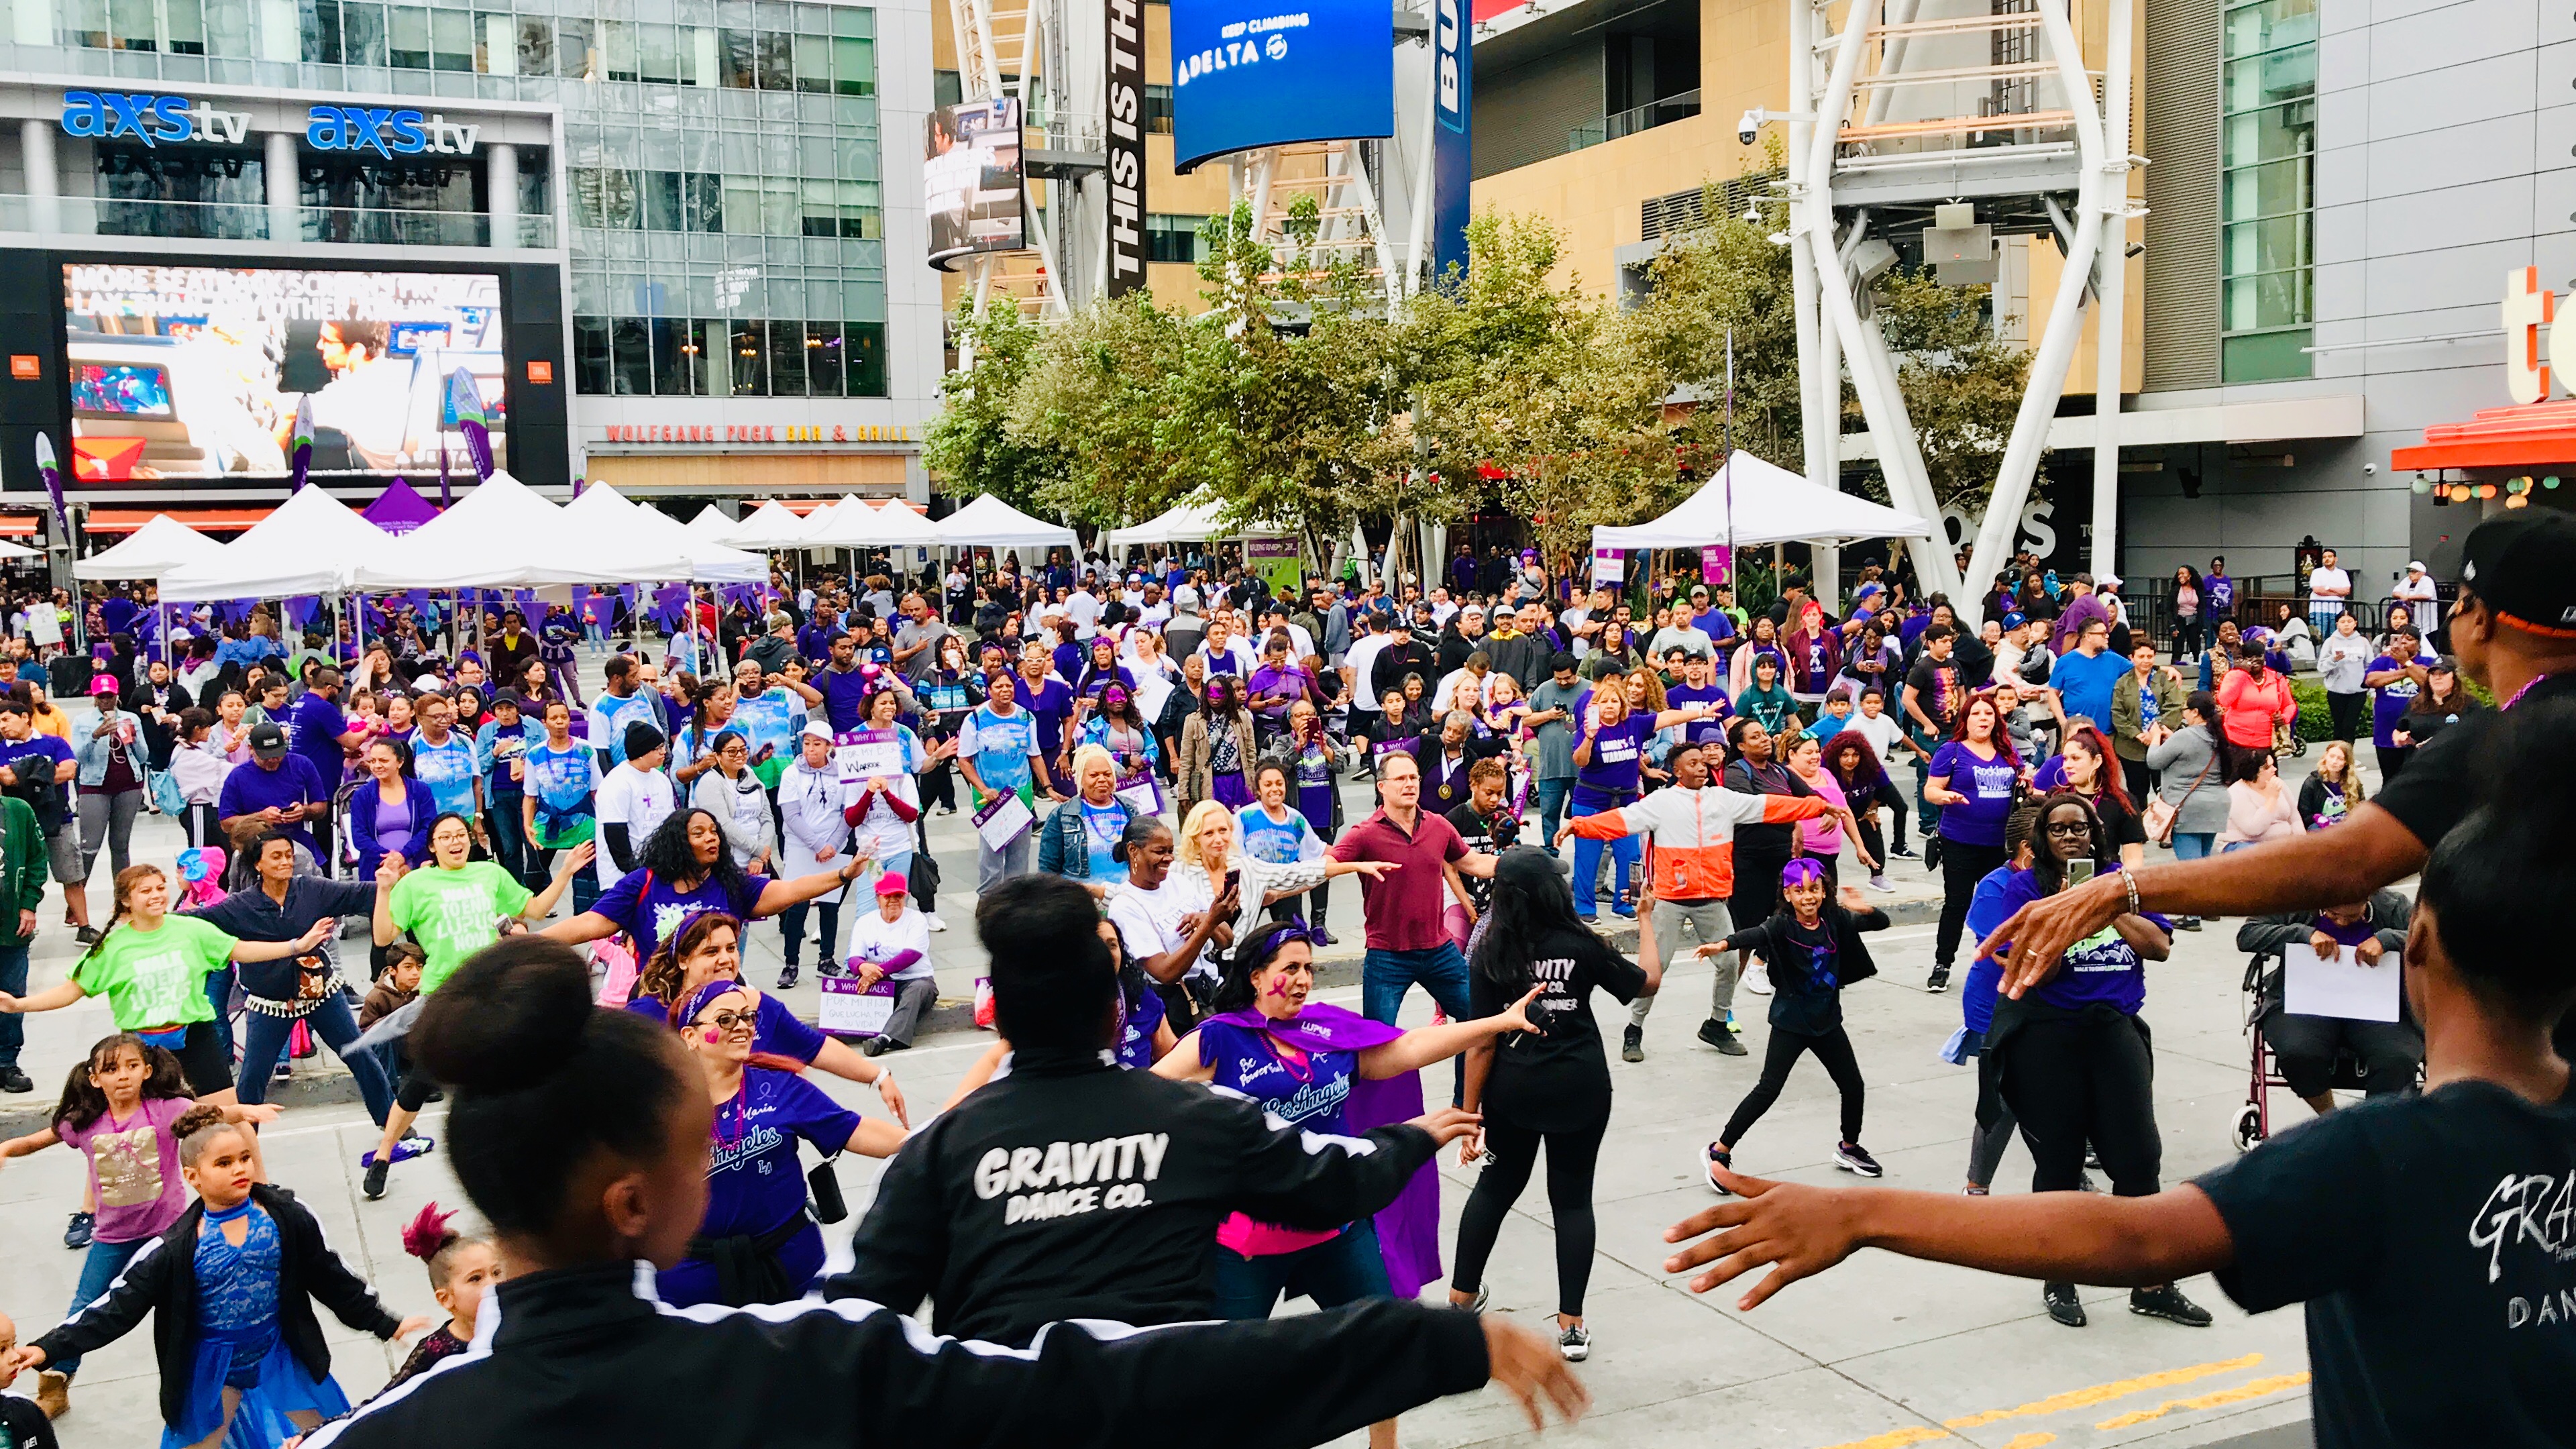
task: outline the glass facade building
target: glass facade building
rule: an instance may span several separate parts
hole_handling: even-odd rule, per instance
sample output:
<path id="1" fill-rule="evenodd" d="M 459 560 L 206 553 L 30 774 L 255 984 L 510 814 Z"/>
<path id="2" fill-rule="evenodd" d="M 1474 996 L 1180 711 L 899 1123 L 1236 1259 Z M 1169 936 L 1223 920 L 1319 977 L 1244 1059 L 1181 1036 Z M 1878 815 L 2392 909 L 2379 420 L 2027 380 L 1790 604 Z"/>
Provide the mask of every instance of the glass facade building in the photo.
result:
<path id="1" fill-rule="evenodd" d="M 2317 0 L 2256 0 L 2228 7 L 2224 20 L 2223 118 L 2221 123 L 2222 381 L 2233 383 L 2309 377 L 2314 319 L 2316 100 L 2318 69 Z"/>

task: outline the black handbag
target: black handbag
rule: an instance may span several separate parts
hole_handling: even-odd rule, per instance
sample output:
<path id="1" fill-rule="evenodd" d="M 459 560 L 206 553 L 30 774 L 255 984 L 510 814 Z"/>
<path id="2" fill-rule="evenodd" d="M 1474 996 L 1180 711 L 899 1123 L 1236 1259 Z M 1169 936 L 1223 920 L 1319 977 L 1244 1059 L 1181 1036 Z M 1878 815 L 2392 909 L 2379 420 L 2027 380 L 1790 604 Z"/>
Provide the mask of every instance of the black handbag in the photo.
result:
<path id="1" fill-rule="evenodd" d="M 824 1224 L 836 1224 L 848 1217 L 848 1208 L 834 1169 L 837 1154 L 816 1164 L 806 1175 L 814 1218 Z"/>

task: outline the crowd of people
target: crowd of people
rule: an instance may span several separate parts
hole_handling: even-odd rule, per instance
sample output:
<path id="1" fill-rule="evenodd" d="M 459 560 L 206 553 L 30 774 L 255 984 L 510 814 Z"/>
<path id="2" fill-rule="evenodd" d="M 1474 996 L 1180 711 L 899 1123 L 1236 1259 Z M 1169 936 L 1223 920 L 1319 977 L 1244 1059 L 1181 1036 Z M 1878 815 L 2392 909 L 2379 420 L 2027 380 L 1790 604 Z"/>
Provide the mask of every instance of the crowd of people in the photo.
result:
<path id="1" fill-rule="evenodd" d="M 1593 991 L 1628 1007 L 1619 1053 L 1632 1063 L 1670 966 L 1714 962 L 1702 1044 L 1763 1062 L 1701 1162 L 1723 1205 L 1674 1230 L 1702 1291 L 1765 1261 L 1783 1264 L 1748 1304 L 1868 1242 L 2038 1277 L 2049 1316 L 2082 1327 L 2081 1282 L 2129 1284 L 2131 1311 L 2195 1327 L 2212 1321 L 2175 1280 L 2210 1268 L 2249 1306 L 2324 1297 L 2373 1332 L 2371 1256 L 2242 1272 L 2247 1246 L 2288 1247 L 2260 1215 L 2349 1179 L 2377 1136 L 2500 1118 L 2576 1180 L 2576 1114 L 2545 1040 L 2576 980 L 2538 960 L 2493 877 L 2561 869 L 2460 835 L 2522 841 L 2529 814 L 2479 773 L 2509 759 L 2540 801 L 2576 775 L 2534 740 L 2564 745 L 2570 526 L 2539 513 L 2480 529 L 2444 657 L 2404 618 L 2364 644 L 2349 611 L 2314 619 L 2336 736 L 2295 790 L 2278 768 L 2299 708 L 2269 631 L 2241 628 L 2209 575 L 2174 653 L 2132 625 L 2114 581 L 2029 573 L 1975 627 L 1872 564 L 1838 602 L 1793 576 L 1757 611 L 1695 574 L 1648 582 L 1643 607 L 1540 565 L 1463 552 L 1430 587 L 1308 577 L 1290 590 L 1222 561 L 1164 557 L 776 581 L 762 600 L 699 599 L 657 658 L 638 619 L 404 614 L 351 661 L 323 639 L 288 657 L 262 612 L 170 668 L 94 609 L 93 716 L 52 730 L 42 682 L 0 682 L 0 846 L 22 929 L 0 958 L 0 1088 L 24 1093 L 21 1016 L 104 996 L 116 1027 L 72 1073 L 47 1130 L 0 1144 L 0 1159 L 67 1144 L 90 1163 L 67 1242 L 89 1254 L 65 1322 L 0 1359 L 62 1413 L 80 1360 L 155 1311 L 166 1444 L 409 1443 L 459 1416 L 584 1444 L 644 1430 L 620 1383 L 702 1361 L 741 1388 L 842 1378 L 897 1422 L 1033 1389 L 1052 1436 L 1222 1390 L 1229 1369 L 1333 1386 L 1273 1407 L 1251 1441 L 1301 1444 L 1364 1425 L 1386 1446 L 1402 1409 L 1493 1378 L 1535 1411 L 1580 1409 L 1596 1166 L 1614 1087 Z M 1876 1179 L 1842 993 L 1870 976 L 1891 862 L 1912 858 L 1941 885 L 1929 990 L 1944 992 L 1967 945 L 1960 1027 L 1941 1052 L 1978 1073 L 1964 1193 L 1949 1203 L 1786 1188 L 1736 1173 L 1735 1157 L 1808 1052 L 1841 1094 L 1834 1164 Z M 2145 982 L 2181 930 L 2239 915 L 2248 952 L 2407 963 L 2408 1012 L 2388 1025 L 2295 1015 L 2269 977 L 2260 1025 L 2296 1095 L 2361 1127 L 2302 1133 L 2184 1189 L 2164 1188 Z M 427 1213 L 405 1234 L 448 1318 L 380 1397 L 355 1410 L 334 1383 L 314 1306 L 388 1340 L 432 1327 L 388 1314 L 260 1157 L 271 1074 L 309 1037 L 345 1062 L 381 1135 L 357 1166 L 367 1199 L 436 1143 L 418 1117 L 443 1092 L 448 1159 L 488 1230 Z M 935 814 L 968 814 L 994 1043 L 941 1111 L 906 1101 L 892 1069 L 937 1000 Z M 1552 1335 L 1479 1321 L 1500 1226 L 1544 1158 L 1559 1289 Z M 1361 1010 L 1312 999 L 1332 880 L 1361 877 Z M 847 1215 L 830 1163 L 845 1151 L 888 1161 L 843 1273 L 825 1274 L 822 1227 Z M 825 1032 L 788 1009 L 810 927 L 825 991 L 884 998 L 873 1026 Z M 29 992 L 26 959 L 50 875 L 85 953 L 62 983 Z M 1442 1277 L 1436 1151 L 1485 1165 L 1459 1216 L 1445 1312 L 1411 1303 Z M 825 1442 L 829 1421 L 728 1423 L 713 1402 L 652 1413 L 718 1442 Z M 159 810 L 187 834 L 175 870 L 129 861 L 133 820 Z M 2033 1159 L 2031 1207 L 1979 1211 L 2016 1136 Z M 748 976 L 747 938 L 774 919 L 783 967 L 771 991 Z M 2349 1057 L 2383 1112 L 2335 1114 L 2333 1069 Z M 997 1358 L 893 1323 L 927 1299 L 936 1332 L 1025 1350 Z M 81 892 L 102 850 L 114 865 L 112 910 L 93 924 Z M 882 1110 L 852 1111 L 813 1075 L 871 1085 Z M 2357 766 L 2362 695 L 2371 695 L 2376 790 Z M 573 652 L 586 634 L 606 686 L 585 703 Z M 2360 1357 L 2319 1375 L 2358 1397 L 2376 1366 Z M 563 1329 L 619 1321 L 632 1332 L 572 1350 Z M 1440 1007 L 1431 1027 L 1397 1025 L 1415 984 Z M 2444 1087 L 2460 1077 L 2504 1083 L 2518 1108 Z M 1640 924 L 1633 954 L 1606 939 L 1603 906 Z M 1426 1108 L 1422 1074 L 1447 1062 L 1452 1104 Z M 2432 854 L 2420 903 L 2384 889 Z M 1342 783 L 1370 781 L 1376 808 L 1347 820 Z M 1769 998 L 1761 1031 L 1735 1020 L 1738 990 Z M 1266 1322 L 1299 1295 L 1328 1313 Z M 1186 1327 L 1104 1336 L 1097 1320 Z M 512 1327 L 477 1334 L 492 1293 Z"/>

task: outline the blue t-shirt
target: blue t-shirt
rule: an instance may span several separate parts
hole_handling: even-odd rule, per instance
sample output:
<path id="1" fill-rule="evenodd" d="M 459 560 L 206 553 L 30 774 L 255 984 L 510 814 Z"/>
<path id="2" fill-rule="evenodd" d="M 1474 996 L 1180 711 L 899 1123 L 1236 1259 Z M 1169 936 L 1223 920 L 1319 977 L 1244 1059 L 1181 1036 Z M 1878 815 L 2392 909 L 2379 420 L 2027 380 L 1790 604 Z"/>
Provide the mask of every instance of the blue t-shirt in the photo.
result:
<path id="1" fill-rule="evenodd" d="M 1705 686 L 1677 686 L 1667 690 L 1667 705 L 1672 708 L 1685 708 L 1705 703 L 1717 706 L 1713 716 L 1705 721 L 1693 721 L 1683 726 L 1685 741 L 1694 745 L 1723 741 L 1724 723 L 1733 713 L 1730 696 L 1722 686 L 1713 683 Z"/>
<path id="2" fill-rule="evenodd" d="M 594 751 L 575 741 L 560 751 L 541 743 L 527 749 L 525 789 L 533 791 L 538 803 L 538 844 L 544 848 L 558 848 L 586 841 L 595 813 L 594 795 L 599 781 Z"/>
<path id="3" fill-rule="evenodd" d="M 2090 658 L 2078 650 L 2058 656 L 2049 683 L 2059 691 L 2067 716 L 2084 715 L 2107 732 L 2111 725 L 2113 691 L 2120 677 L 2134 668 L 2128 661 L 2107 650 Z"/>
<path id="4" fill-rule="evenodd" d="M 617 923 L 634 937 L 638 962 L 648 960 L 664 939 L 675 937 L 693 916 L 711 910 L 722 910 L 748 922 L 759 896 L 771 878 L 754 873 L 744 873 L 739 893 L 728 894 L 717 876 L 710 875 L 686 891 L 647 869 L 631 870 L 599 896 L 591 910 Z"/>
<path id="5" fill-rule="evenodd" d="M 345 755 L 338 738 L 350 729 L 338 704 L 310 689 L 287 710 L 286 730 L 290 752 L 308 762 L 326 789 L 336 786 L 344 771 Z"/>
<path id="6" fill-rule="evenodd" d="M 1631 713 L 1615 724 L 1602 726 L 1592 734 L 1591 762 L 1577 767 L 1577 788 L 1601 794 L 1633 794 L 1638 787 L 1644 742 L 1654 734 L 1654 717 L 1643 713 Z"/>
<path id="7" fill-rule="evenodd" d="M 1019 791 L 1030 783 L 1032 776 L 1030 758 L 1037 750 L 1037 730 L 1034 718 L 1026 708 L 1016 708 L 1007 716 L 997 714 L 989 705 L 976 708 L 968 717 L 968 724 L 975 734 L 973 754 L 977 775 L 989 792 L 1004 793 Z"/>
<path id="8" fill-rule="evenodd" d="M 429 790 L 439 812 L 455 812 L 471 818 L 475 812 L 474 784 L 480 772 L 476 749 L 468 738 L 452 728 L 443 744 L 432 746 L 418 731 L 407 741 L 413 756 L 414 774 Z"/>
<path id="9" fill-rule="evenodd" d="M 1087 848 L 1089 879 L 1103 885 L 1123 885 L 1128 879 L 1128 866 L 1114 858 L 1113 851 L 1123 833 L 1129 818 L 1127 811 L 1114 801 L 1109 807 L 1094 807 L 1085 800 L 1079 803 Z"/>
<path id="10" fill-rule="evenodd" d="M 707 1173 L 709 1198 L 698 1236 L 714 1238 L 763 1234 L 803 1212 L 808 1189 L 795 1144 L 801 1139 L 825 1154 L 845 1149 L 861 1120 L 799 1075 L 754 1067 L 745 1069 L 741 1092 L 731 1101 L 716 1105 Z"/>
<path id="11" fill-rule="evenodd" d="M 625 762 L 625 737 L 628 726 L 638 721 L 650 724 L 667 734 L 654 691 L 639 689 L 636 693 L 622 698 L 612 694 L 602 694 L 589 705 L 589 745 L 605 752 L 612 767 Z"/>
<path id="12" fill-rule="evenodd" d="M 1939 833 L 1944 840 L 1991 847 L 2003 845 L 2005 823 L 2013 805 L 2018 766 L 2010 755 L 1999 752 L 1990 760 L 1983 760 L 1958 740 L 1941 745 L 1928 766 L 1928 777 L 1947 777 L 1950 790 L 1969 797 L 1966 803 L 1940 806 Z"/>
<path id="13" fill-rule="evenodd" d="M 1342 1051 L 1318 1051 L 1293 1066 L 1275 1049 L 1271 1035 L 1216 1020 L 1201 1024 L 1200 1059 L 1214 1063 L 1214 1083 L 1251 1099 L 1284 1122 L 1308 1132 L 1348 1136 L 1344 1109 L 1357 1071 L 1357 1053 Z"/>
<path id="14" fill-rule="evenodd" d="M 2098 1002 L 2107 1003 L 2124 1014 L 2134 1015 L 2144 1003 L 2144 966 L 2133 947 L 2112 928 L 2107 927 L 2067 949 L 2057 973 L 2030 993 L 2027 999 L 2074 1011 Z M 2035 871 L 2013 871 L 2000 890 L 1995 906 L 2000 921 L 2041 896 Z M 2171 934 L 2171 922 L 2161 915 L 2146 913 L 2146 918 Z M 2116 862 L 2107 869 L 2119 871 Z"/>
<path id="15" fill-rule="evenodd" d="M 1256 801 L 1237 812 L 1238 828 L 1245 852 L 1254 858 L 1270 864 L 1294 864 L 1303 859 L 1303 844 L 1312 832 L 1307 818 L 1297 810 L 1290 809 L 1284 822 L 1272 819 L 1265 807 Z M 1318 840 L 1317 854 L 1322 850 Z"/>
<path id="16" fill-rule="evenodd" d="M 1989 873 L 1976 884 L 1965 918 L 1965 935 L 1972 948 L 2010 917 L 2011 909 L 2002 905 L 2004 886 L 2017 872 L 2007 864 Z M 1982 1033 L 1990 1031 L 1993 1011 L 1999 993 L 2001 965 L 1991 956 L 1981 956 L 1971 964 L 1962 985 L 1962 1019 L 1967 1030 Z"/>
<path id="17" fill-rule="evenodd" d="M 1153 1043 L 1168 1011 L 1158 992 L 1147 990 L 1140 993 L 1138 1002 L 1127 1011 L 1115 1055 L 1121 1067 L 1140 1070 L 1148 1068 L 1153 1064 Z"/>
<path id="18" fill-rule="evenodd" d="M 518 728 L 506 729 L 496 720 L 487 720 L 475 731 L 475 747 L 484 777 L 487 800 L 523 796 L 525 788 L 525 778 L 514 777 L 510 767 L 513 760 L 524 760 L 528 751 L 542 744 L 544 737 L 542 727 L 523 719 Z"/>
<path id="19" fill-rule="evenodd" d="M 61 811 L 66 815 L 71 811 L 76 773 L 75 755 L 69 744 L 59 737 L 40 732 L 18 741 L 0 740 L 0 764 L 14 768 L 20 760 L 33 756 L 43 756 L 55 762 L 55 777 Z"/>

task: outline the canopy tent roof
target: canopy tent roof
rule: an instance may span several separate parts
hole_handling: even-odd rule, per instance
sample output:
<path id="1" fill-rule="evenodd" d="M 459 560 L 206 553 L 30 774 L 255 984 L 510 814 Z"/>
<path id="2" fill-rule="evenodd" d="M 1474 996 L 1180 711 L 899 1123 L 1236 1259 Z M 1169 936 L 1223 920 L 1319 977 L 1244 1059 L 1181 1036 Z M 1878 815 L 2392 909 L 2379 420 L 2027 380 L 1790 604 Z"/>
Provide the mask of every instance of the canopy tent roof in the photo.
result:
<path id="1" fill-rule="evenodd" d="M 753 512 L 715 536 L 715 541 L 741 550 L 760 551 L 794 548 L 808 541 L 814 529 L 814 517 L 800 516 L 773 498 L 764 502 Z"/>
<path id="2" fill-rule="evenodd" d="M 696 535 L 711 542 L 723 543 L 727 535 L 737 527 L 737 520 L 726 516 L 716 505 L 709 503 L 685 525 Z"/>
<path id="3" fill-rule="evenodd" d="M 612 581 L 583 566 L 584 552 L 564 548 L 563 510 L 504 471 L 498 472 L 425 524 L 356 559 L 351 586 L 375 592 L 424 588 L 517 587 L 559 583 Z"/>
<path id="4" fill-rule="evenodd" d="M 321 488 L 307 486 L 213 557 L 163 575 L 159 590 L 164 599 L 189 601 L 281 596 L 346 590 L 360 562 L 383 554 L 391 545 L 390 537 Z"/>
<path id="5" fill-rule="evenodd" d="M 0 559 L 25 558 L 41 557 L 43 551 L 0 540 Z"/>
<path id="6" fill-rule="evenodd" d="M 1645 523 L 1624 527 L 1595 527 L 1592 541 L 1595 549 L 1681 548 L 1730 543 L 1739 547 L 1801 541 L 1838 541 L 1867 538 L 1917 538 L 1933 536 L 1934 524 L 1857 496 L 1813 485 L 1798 475 L 1738 450 L 1711 480 L 1667 514 Z"/>
<path id="7" fill-rule="evenodd" d="M 807 521 L 811 529 L 805 540 L 811 547 L 856 548 L 937 547 L 944 541 L 939 529 L 901 500 L 888 500 L 878 505 L 852 495 L 827 510 L 820 510 Z"/>
<path id="8" fill-rule="evenodd" d="M 935 526 L 939 541 L 950 547 L 989 547 L 993 548 L 1077 546 L 1076 534 L 1070 528 L 1036 519 L 1009 506 L 994 494 L 981 495 Z"/>
<path id="9" fill-rule="evenodd" d="M 119 543 L 73 564 L 74 577 L 86 580 L 157 579 L 180 568 L 205 562 L 220 554 L 225 546 L 164 513 L 157 513 Z"/>
<path id="10" fill-rule="evenodd" d="M 1150 545 L 1224 538 L 1284 536 L 1288 531 L 1257 525 L 1235 528 L 1223 527 L 1218 521 L 1224 506 L 1214 498 L 1201 497 L 1187 500 L 1142 523 L 1115 531 L 1114 542 L 1118 545 Z"/>
<path id="11" fill-rule="evenodd" d="M 704 540 L 658 509 L 637 505 L 605 484 L 593 484 L 562 510 L 561 520 L 582 543 L 580 565 L 594 581 L 694 580 L 716 582 L 764 582 L 769 576 L 767 562 L 755 555 Z"/>

